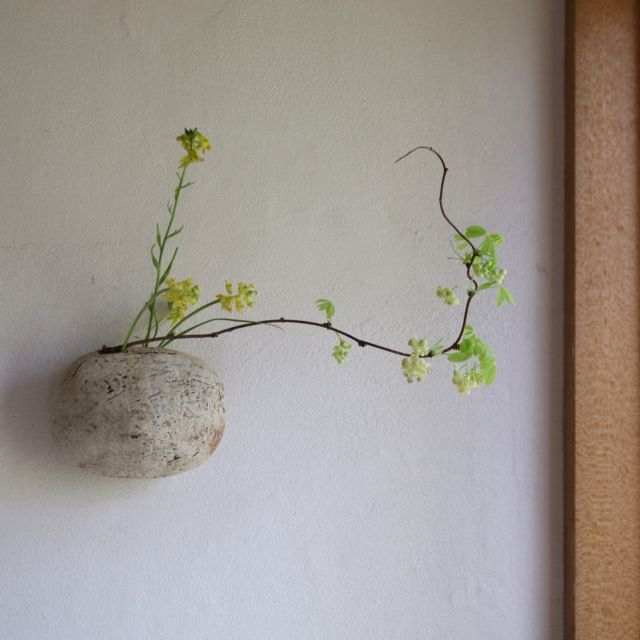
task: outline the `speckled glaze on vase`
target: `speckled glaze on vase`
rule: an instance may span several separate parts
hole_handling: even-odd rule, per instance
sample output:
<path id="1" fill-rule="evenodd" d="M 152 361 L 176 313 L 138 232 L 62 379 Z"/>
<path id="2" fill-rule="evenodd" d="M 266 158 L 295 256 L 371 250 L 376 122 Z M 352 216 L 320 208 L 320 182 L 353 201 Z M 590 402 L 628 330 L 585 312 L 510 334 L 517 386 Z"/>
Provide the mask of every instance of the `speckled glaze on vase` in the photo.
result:
<path id="1" fill-rule="evenodd" d="M 80 467 L 96 474 L 113 477 L 154 478 L 177 474 L 199 466 L 216 449 L 224 429 L 224 403 L 223 386 L 216 374 L 203 361 L 184 353 L 165 349 L 131 348 L 124 353 L 102 354 L 95 352 L 81 357 L 72 364 L 61 385 L 53 408 L 53 433 L 68 459 Z"/>

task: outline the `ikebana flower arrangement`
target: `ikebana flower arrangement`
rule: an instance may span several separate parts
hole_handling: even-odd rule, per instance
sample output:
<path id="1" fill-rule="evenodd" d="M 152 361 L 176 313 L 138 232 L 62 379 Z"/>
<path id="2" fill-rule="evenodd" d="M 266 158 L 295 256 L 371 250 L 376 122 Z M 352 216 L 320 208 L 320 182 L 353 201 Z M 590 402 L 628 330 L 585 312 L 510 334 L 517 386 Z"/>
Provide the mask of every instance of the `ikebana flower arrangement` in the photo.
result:
<path id="1" fill-rule="evenodd" d="M 461 264 L 465 285 L 439 286 L 434 293 L 446 306 L 462 306 L 462 321 L 449 345 L 440 340 L 430 345 L 425 338 L 411 337 L 408 341 L 409 350 L 396 349 L 358 337 L 333 325 L 335 305 L 327 298 L 314 301 L 324 321 L 281 317 L 253 320 L 233 316 L 256 305 L 257 289 L 252 282 L 225 283 L 222 291 L 203 303 L 200 286 L 189 277 L 178 279 L 173 277 L 178 249 L 175 242 L 183 228 L 176 217 L 181 196 L 193 183 L 187 180 L 187 172 L 213 149 L 207 138 L 196 129 L 186 129 L 177 138 L 182 150 L 173 198 L 168 204 L 165 224 L 157 224 L 150 255 L 154 276 L 151 292 L 132 321 L 121 344 L 103 348 L 76 361 L 63 381 L 54 415 L 54 435 L 70 458 L 79 466 L 102 475 L 128 477 L 155 477 L 169 475 L 196 467 L 215 450 L 224 429 L 223 387 L 215 374 L 204 363 L 191 356 L 166 348 L 181 340 L 219 338 L 225 334 L 262 325 L 308 325 L 331 332 L 337 338 L 331 354 L 339 365 L 347 362 L 353 345 L 378 349 L 395 355 L 407 382 L 422 381 L 431 370 L 434 359 L 446 359 L 453 365 L 452 382 L 464 396 L 481 385 L 491 385 L 497 373 L 494 353 L 468 323 L 471 304 L 478 294 L 490 290 L 495 293 L 497 307 L 514 300 L 503 284 L 507 271 L 498 264 L 497 248 L 504 243 L 501 235 L 476 225 L 462 230 L 446 214 L 442 199 L 448 169 L 441 155 L 433 147 L 415 147 L 396 162 L 421 149 L 436 156 L 442 168 L 439 195 L 440 214 L 453 231 L 452 258 Z M 201 328 L 214 323 L 227 323 L 221 328 L 207 332 Z M 220 308 L 223 315 L 211 312 Z"/>

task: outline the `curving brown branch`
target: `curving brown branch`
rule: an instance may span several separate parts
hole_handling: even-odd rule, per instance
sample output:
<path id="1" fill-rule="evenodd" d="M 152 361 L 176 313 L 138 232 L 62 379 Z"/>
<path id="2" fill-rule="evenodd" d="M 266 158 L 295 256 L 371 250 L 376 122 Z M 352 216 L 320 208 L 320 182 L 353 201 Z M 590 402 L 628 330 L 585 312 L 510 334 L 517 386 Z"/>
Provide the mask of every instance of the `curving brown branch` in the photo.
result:
<path id="1" fill-rule="evenodd" d="M 396 163 L 402 160 L 418 150 L 426 150 L 434 154 L 440 162 L 443 170 L 439 192 L 439 205 L 442 216 L 445 220 L 469 246 L 472 252 L 466 267 L 466 277 L 472 283 L 473 287 L 467 291 L 467 298 L 464 309 L 462 325 L 456 338 L 442 353 L 446 353 L 458 349 L 467 324 L 468 316 L 471 302 L 478 289 L 478 284 L 471 274 L 472 267 L 475 257 L 479 254 L 478 250 L 474 244 L 452 221 L 447 215 L 443 204 L 444 186 L 447 174 L 449 170 L 439 152 L 431 147 L 423 146 L 418 146 L 408 152 L 396 160 Z"/>
<path id="2" fill-rule="evenodd" d="M 128 342 L 127 347 L 139 346 L 167 340 L 171 341 L 185 339 L 211 339 L 246 328 L 262 325 L 285 324 L 295 324 L 322 328 L 336 334 L 352 340 L 360 347 L 370 347 L 400 356 L 409 357 L 412 353 L 398 350 L 360 338 L 335 327 L 329 322 L 324 323 L 312 321 L 280 317 L 280 318 L 243 323 L 212 332 L 200 334 L 169 335 Z M 478 250 L 474 244 L 453 222 L 446 213 L 443 202 L 445 180 L 449 170 L 440 154 L 432 147 L 418 146 L 397 159 L 396 163 L 400 161 L 419 150 L 426 150 L 434 154 L 439 160 L 442 166 L 442 174 L 439 191 L 439 205 L 441 213 L 444 219 L 469 246 L 472 252 L 469 260 L 465 265 L 467 279 L 472 283 L 472 288 L 468 289 L 461 327 L 455 339 L 449 346 L 436 352 L 431 350 L 421 358 L 431 358 L 439 354 L 458 350 L 467 324 L 471 302 L 478 289 L 478 284 L 471 274 L 472 265 L 475 258 L 478 254 Z M 103 346 L 99 353 L 104 354 L 121 352 L 123 345 L 111 346 Z"/>

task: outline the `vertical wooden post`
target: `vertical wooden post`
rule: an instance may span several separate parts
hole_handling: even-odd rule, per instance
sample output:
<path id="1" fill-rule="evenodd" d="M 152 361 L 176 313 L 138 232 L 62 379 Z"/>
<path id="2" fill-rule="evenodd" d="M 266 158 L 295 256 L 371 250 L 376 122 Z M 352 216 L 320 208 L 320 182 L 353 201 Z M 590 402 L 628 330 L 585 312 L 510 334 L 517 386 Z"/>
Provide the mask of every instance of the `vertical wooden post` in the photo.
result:
<path id="1" fill-rule="evenodd" d="M 565 512 L 566 516 L 565 559 L 565 637 L 570 640 L 639 640 L 640 634 L 640 230 L 638 208 L 640 172 L 638 127 L 639 45 L 638 31 L 639 3 L 635 0 L 567 0 L 567 225 L 566 229 L 567 271 Z"/>

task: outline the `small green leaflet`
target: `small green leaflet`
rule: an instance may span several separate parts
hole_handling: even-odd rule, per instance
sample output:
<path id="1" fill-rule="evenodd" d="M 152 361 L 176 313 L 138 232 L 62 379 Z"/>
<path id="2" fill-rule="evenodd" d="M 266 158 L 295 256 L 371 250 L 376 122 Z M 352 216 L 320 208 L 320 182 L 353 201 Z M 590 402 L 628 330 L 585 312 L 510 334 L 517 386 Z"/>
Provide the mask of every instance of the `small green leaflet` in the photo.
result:
<path id="1" fill-rule="evenodd" d="M 503 286 L 499 286 L 498 290 L 496 302 L 496 306 L 499 307 L 503 304 L 514 304 L 515 300 L 509 291 Z"/>
<path id="2" fill-rule="evenodd" d="M 479 248 L 480 253 L 486 255 L 493 257 L 495 257 L 495 246 L 491 236 L 486 236 Z"/>
<path id="3" fill-rule="evenodd" d="M 440 339 L 430 348 L 429 352 L 431 356 L 437 356 L 442 354 L 445 348 L 442 339 Z"/>
<path id="4" fill-rule="evenodd" d="M 488 233 L 483 227 L 477 226 L 468 226 L 465 232 L 465 235 L 470 238 L 476 238 L 484 236 Z"/>
<path id="5" fill-rule="evenodd" d="M 472 326 L 470 324 L 466 324 L 466 325 L 463 332 L 463 337 L 464 339 L 469 338 L 475 336 L 475 333 Z"/>
<path id="6" fill-rule="evenodd" d="M 495 379 L 497 370 L 496 368 L 495 359 L 490 365 L 483 369 L 484 377 L 484 384 L 487 386 L 491 385 Z"/>
<path id="7" fill-rule="evenodd" d="M 318 310 L 325 312 L 327 320 L 329 323 L 333 317 L 335 313 L 335 308 L 334 304 L 330 301 L 326 299 L 317 299 L 315 302 L 317 306 Z"/>
<path id="8" fill-rule="evenodd" d="M 158 282 L 160 284 L 164 283 L 171 271 L 171 269 L 177 253 L 179 248 L 175 248 L 174 252 L 170 261 L 168 265 Z"/>
<path id="9" fill-rule="evenodd" d="M 495 247 L 500 246 L 504 240 L 502 235 L 498 233 L 488 233 L 486 229 L 479 226 L 474 225 L 467 227 L 465 234 L 466 238 L 476 238 L 485 237 L 482 244 L 479 248 L 479 252 L 486 255 L 495 256 Z M 458 250 L 464 250 L 468 245 L 464 237 L 459 234 L 455 234 L 454 239 Z"/>
<path id="10" fill-rule="evenodd" d="M 448 355 L 448 361 L 455 363 L 463 363 L 475 357 L 476 361 L 475 367 L 481 372 L 483 384 L 489 385 L 494 381 L 496 374 L 496 364 L 495 357 L 490 347 L 479 338 L 475 334 L 471 326 L 467 325 L 463 333 L 463 339 L 457 352 Z"/>
<path id="11" fill-rule="evenodd" d="M 463 353 L 462 351 L 456 352 L 452 354 L 448 355 L 448 360 L 455 363 L 464 362 L 472 357 L 472 353 Z"/>
<path id="12" fill-rule="evenodd" d="M 181 232 L 183 228 L 183 226 L 182 226 L 177 229 L 169 234 L 167 237 L 167 239 L 173 238 Z"/>

